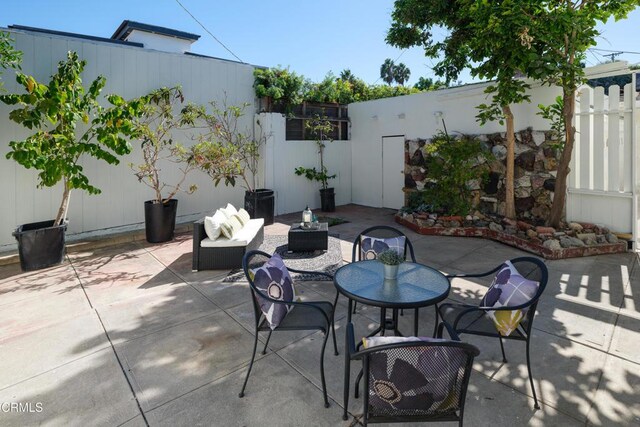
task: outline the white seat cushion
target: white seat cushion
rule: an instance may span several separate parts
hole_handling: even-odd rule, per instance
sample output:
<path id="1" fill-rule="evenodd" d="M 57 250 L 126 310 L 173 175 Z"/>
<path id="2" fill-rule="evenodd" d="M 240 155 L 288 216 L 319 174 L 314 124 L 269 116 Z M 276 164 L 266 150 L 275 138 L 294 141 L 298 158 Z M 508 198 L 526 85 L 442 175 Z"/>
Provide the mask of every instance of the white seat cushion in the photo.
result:
<path id="1" fill-rule="evenodd" d="M 207 238 L 203 239 L 200 244 L 201 247 L 243 247 L 248 245 L 258 233 L 264 223 L 264 219 L 260 218 L 252 219 L 230 239 L 228 239 L 222 236 L 215 240 Z"/>

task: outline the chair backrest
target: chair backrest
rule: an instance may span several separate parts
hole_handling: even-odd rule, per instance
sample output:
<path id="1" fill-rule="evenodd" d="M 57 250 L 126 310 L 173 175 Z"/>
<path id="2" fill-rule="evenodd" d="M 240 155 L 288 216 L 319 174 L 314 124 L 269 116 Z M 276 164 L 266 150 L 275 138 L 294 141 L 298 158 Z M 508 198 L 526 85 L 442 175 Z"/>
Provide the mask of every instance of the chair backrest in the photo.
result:
<path id="1" fill-rule="evenodd" d="M 250 287 L 256 323 L 258 323 L 262 314 L 260 307 L 259 301 L 257 297 L 268 298 L 268 296 L 266 295 L 257 288 L 254 283 L 252 270 L 262 267 L 271 257 L 268 253 L 257 250 L 253 250 L 246 253 L 245 254 L 242 261 L 242 267 Z"/>
<path id="2" fill-rule="evenodd" d="M 480 351 L 471 344 L 455 341 L 438 340 L 433 342 L 409 342 L 380 346 L 362 351 L 365 386 L 365 416 L 368 421 L 377 422 L 448 420 L 453 421 L 462 419 L 467 388 L 474 358 Z"/>
<path id="3" fill-rule="evenodd" d="M 535 313 L 539 299 L 543 293 L 548 283 L 548 270 L 545 263 L 540 259 L 533 257 L 520 257 L 509 260 L 513 265 L 524 278 L 530 280 L 535 281 L 539 283 L 537 291 L 533 297 L 528 301 L 526 313 L 520 322 L 520 326 L 529 334 L 531 330 Z"/>
<path id="4" fill-rule="evenodd" d="M 390 226 L 373 226 L 361 232 L 355 239 L 353 243 L 352 254 L 352 262 L 361 261 L 361 237 L 364 236 L 379 238 L 405 237 L 405 243 L 404 254 L 405 258 L 413 262 L 416 262 L 413 246 L 407 236 L 402 231 Z"/>

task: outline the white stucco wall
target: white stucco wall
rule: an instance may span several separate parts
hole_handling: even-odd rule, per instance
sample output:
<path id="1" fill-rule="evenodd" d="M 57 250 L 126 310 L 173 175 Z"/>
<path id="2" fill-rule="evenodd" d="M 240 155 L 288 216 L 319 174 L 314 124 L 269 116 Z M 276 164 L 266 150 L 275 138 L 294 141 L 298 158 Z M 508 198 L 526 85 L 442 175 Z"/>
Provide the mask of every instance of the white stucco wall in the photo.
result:
<path id="1" fill-rule="evenodd" d="M 322 186 L 317 182 L 312 182 L 301 176 L 295 175 L 294 170 L 298 166 L 319 168 L 319 156 L 317 147 L 314 141 L 287 141 L 285 137 L 285 117 L 281 114 L 274 113 L 270 114 L 260 113 L 259 119 L 268 138 L 265 149 L 264 164 L 265 187 L 275 189 L 276 203 L 276 215 L 304 210 L 307 205 L 313 210 L 320 210 L 320 199 L 319 190 Z M 352 198 L 351 185 L 351 141 L 334 141 L 325 145 L 324 160 L 330 174 L 337 174 L 336 178 L 329 181 L 329 186 L 335 188 L 336 198 L 336 205 L 340 205 L 350 203 Z"/>
<path id="2" fill-rule="evenodd" d="M 127 36 L 126 40 L 130 42 L 142 43 L 145 49 L 150 49 L 168 52 L 180 53 L 189 52 L 192 42 L 192 41 L 177 38 L 163 35 L 146 32 L 144 31 L 132 30 L 130 34 Z"/>
<path id="3" fill-rule="evenodd" d="M 457 132 L 471 134 L 488 133 L 504 131 L 504 127 L 494 122 L 481 127 L 475 118 L 478 112 L 475 106 L 487 102 L 484 92 L 487 84 L 479 84 L 412 95 L 350 104 L 349 115 L 351 123 L 352 171 L 352 203 L 376 207 L 382 207 L 382 140 L 384 136 L 404 135 L 407 139 L 428 138 L 443 129 L 441 118 L 444 118 L 448 132 L 452 134 Z M 515 118 L 515 129 L 519 130 L 531 127 L 537 130 L 545 130 L 549 128 L 547 121 L 536 115 L 538 104 L 551 104 L 560 93 L 560 88 L 543 86 L 531 90 L 531 102 L 512 107 Z"/>
<path id="4" fill-rule="evenodd" d="M 59 36 L 10 30 L 17 49 L 23 52 L 22 72 L 36 76 L 36 80 L 47 83 L 57 67 L 58 62 L 65 59 L 67 51 L 74 49 L 87 63 L 82 79 L 88 84 L 101 74 L 108 78 L 103 94 L 117 93 L 128 99 L 145 94 L 159 87 L 181 85 L 187 101 L 204 104 L 214 100 L 221 101 L 226 96 L 228 105 L 237 105 L 244 102 L 254 104 L 253 66 L 220 60 L 190 56 Z M 122 158 L 119 166 L 113 166 L 94 160 L 84 160 L 83 165 L 91 183 L 102 189 L 102 195 L 92 196 L 77 190 L 71 194 L 68 237 L 72 239 L 93 234 L 102 234 L 144 227 L 143 201 L 153 198 L 153 192 L 136 180 L 128 164 L 141 158 L 139 148 L 130 155 Z M 22 139 L 30 134 L 28 130 L 9 121 L 8 116 L 12 108 L 0 103 L 0 187 L 3 197 L 3 208 L 0 214 L 0 251 L 12 249 L 16 246 L 11 233 L 18 224 L 54 219 L 63 190 L 59 187 L 36 190 L 36 172 L 5 158 L 9 141 Z M 196 171 L 187 182 L 197 184 L 200 190 L 191 195 L 179 194 L 178 222 L 189 221 L 230 201 L 238 207 L 243 204 L 244 191 L 241 187 L 229 188 L 222 186 L 215 188 L 207 176 Z M 22 91 L 15 82 L 12 71 L 7 70 L 3 75 L 6 91 L 11 92 Z M 252 128 L 255 108 L 251 105 L 241 123 L 242 127 Z M 177 174 L 173 167 L 163 167 L 170 183 Z M 186 134 L 176 138 L 183 143 L 192 143 Z"/>

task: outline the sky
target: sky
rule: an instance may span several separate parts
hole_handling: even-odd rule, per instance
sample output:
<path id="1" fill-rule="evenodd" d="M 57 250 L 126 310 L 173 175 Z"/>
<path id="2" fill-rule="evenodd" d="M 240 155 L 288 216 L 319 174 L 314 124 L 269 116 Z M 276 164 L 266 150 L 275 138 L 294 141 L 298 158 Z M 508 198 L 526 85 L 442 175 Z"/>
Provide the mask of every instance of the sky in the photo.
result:
<path id="1" fill-rule="evenodd" d="M 420 76 L 435 78 L 431 68 L 434 60 L 425 58 L 421 48 L 399 49 L 385 44 L 385 36 L 390 24 L 394 0 L 179 0 L 208 30 L 244 62 L 262 66 L 284 66 L 314 81 L 320 81 L 330 70 L 337 74 L 346 67 L 368 83 L 381 83 L 379 76 L 380 66 L 387 57 L 407 65 L 411 71 L 410 84 L 415 83 Z M 16 24 L 109 38 L 122 21 L 127 19 L 194 33 L 202 36 L 192 47 L 192 52 L 229 59 L 236 59 L 219 44 L 174 0 L 0 0 L 0 27 Z M 596 48 L 609 50 L 640 52 L 640 46 L 637 42 L 640 31 L 640 10 L 636 10 L 624 21 L 607 23 L 598 27 L 601 32 Z M 602 55 L 608 52 L 588 53 L 587 65 L 594 65 L 606 59 Z M 640 54 L 623 54 L 616 58 L 634 64 L 640 62 Z M 460 77 L 463 82 L 472 81 L 468 73 Z"/>

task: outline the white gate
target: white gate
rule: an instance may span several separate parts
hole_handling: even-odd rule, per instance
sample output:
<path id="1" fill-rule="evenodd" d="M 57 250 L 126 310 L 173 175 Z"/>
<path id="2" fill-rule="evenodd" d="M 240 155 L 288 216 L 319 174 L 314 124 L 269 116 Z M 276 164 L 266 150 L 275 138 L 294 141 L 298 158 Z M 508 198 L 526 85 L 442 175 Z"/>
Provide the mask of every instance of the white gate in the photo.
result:
<path id="1" fill-rule="evenodd" d="M 617 85 L 610 85 L 605 95 L 605 88 L 585 86 L 579 89 L 576 101 L 576 112 L 575 116 L 576 138 L 570 168 L 566 209 L 567 219 L 571 221 L 581 221 L 604 225 L 613 231 L 633 234 L 634 248 L 638 248 L 638 183 L 637 136 L 638 116 L 636 82 L 635 72 L 631 77 L 631 82 L 622 88 Z M 627 71 L 598 76 L 599 78 L 631 73 Z"/>

